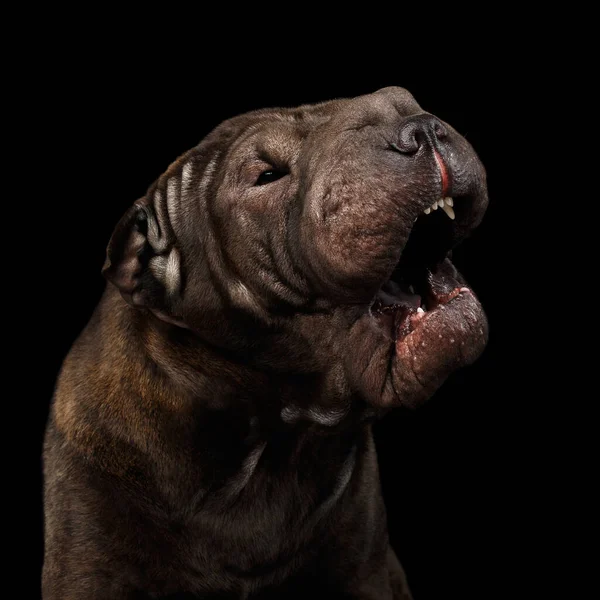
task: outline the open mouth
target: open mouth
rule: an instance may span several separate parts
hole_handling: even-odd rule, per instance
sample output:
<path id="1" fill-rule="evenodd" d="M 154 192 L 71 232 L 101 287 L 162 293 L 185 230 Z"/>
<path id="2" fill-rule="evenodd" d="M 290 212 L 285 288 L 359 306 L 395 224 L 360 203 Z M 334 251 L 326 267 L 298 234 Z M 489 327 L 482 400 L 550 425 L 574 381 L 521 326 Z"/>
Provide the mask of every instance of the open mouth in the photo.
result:
<path id="1" fill-rule="evenodd" d="M 436 334 L 443 335 L 443 324 L 455 311 L 448 310 L 446 318 L 439 319 L 450 304 L 472 293 L 449 259 L 449 255 L 456 242 L 456 231 L 460 225 L 468 222 L 474 200 L 472 197 L 442 198 L 426 208 L 416 220 L 398 263 L 389 280 L 382 285 L 370 308 L 370 312 L 395 342 L 401 342 L 436 314 Z"/>
<path id="2" fill-rule="evenodd" d="M 472 364 L 482 353 L 487 343 L 488 327 L 486 316 L 478 299 L 451 262 L 451 251 L 477 227 L 483 218 L 488 202 L 484 170 L 470 149 L 459 140 L 451 153 L 447 151 L 444 157 L 435 154 L 438 170 L 437 186 L 423 187 L 411 198 L 407 196 L 407 187 L 394 199 L 403 203 L 401 238 L 394 252 L 398 262 L 387 271 L 387 280 L 380 281 L 377 292 L 370 298 L 367 309 L 354 323 L 350 333 L 356 347 L 362 345 L 362 351 L 348 354 L 348 372 L 352 383 L 368 402 L 379 407 L 403 406 L 413 408 L 428 400 L 451 373 L 459 368 Z"/>

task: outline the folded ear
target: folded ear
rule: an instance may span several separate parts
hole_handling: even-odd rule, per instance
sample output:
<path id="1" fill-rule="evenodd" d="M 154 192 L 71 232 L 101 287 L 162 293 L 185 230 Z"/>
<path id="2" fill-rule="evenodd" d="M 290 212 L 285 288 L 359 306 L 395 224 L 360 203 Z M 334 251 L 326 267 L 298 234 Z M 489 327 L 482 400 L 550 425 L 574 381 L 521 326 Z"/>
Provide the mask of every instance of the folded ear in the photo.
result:
<path id="1" fill-rule="evenodd" d="M 106 260 L 102 272 L 106 279 L 118 288 L 126 301 L 133 306 L 148 308 L 164 320 L 182 325 L 178 313 L 181 297 L 181 269 L 179 252 L 175 245 L 175 238 L 168 219 L 168 212 L 160 205 L 161 193 L 157 191 L 153 196 L 155 201 L 154 206 L 143 199 L 135 203 L 119 221 L 108 244 Z"/>

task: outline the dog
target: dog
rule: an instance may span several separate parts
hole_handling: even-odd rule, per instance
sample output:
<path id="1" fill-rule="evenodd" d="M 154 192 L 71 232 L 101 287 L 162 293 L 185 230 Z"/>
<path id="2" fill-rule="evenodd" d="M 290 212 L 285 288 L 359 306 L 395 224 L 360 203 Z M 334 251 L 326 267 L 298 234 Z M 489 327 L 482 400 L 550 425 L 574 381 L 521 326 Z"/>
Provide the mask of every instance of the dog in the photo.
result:
<path id="1" fill-rule="evenodd" d="M 448 124 L 422 110 L 408 90 L 393 86 L 365 96 L 291 108 L 258 110 L 225 121 L 176 161 L 120 219 L 109 242 L 103 271 L 108 286 L 90 321 L 70 350 L 57 381 L 44 443 L 45 552 L 41 587 L 45 600 L 171 598 L 295 599 L 319 592 L 330 598 L 411 599 L 403 569 L 390 545 L 371 424 L 396 406 L 415 408 L 425 402 L 453 371 L 476 360 L 486 345 L 489 327 L 481 304 L 450 261 L 451 250 L 480 224 L 488 203 L 485 169 L 470 144 Z"/>

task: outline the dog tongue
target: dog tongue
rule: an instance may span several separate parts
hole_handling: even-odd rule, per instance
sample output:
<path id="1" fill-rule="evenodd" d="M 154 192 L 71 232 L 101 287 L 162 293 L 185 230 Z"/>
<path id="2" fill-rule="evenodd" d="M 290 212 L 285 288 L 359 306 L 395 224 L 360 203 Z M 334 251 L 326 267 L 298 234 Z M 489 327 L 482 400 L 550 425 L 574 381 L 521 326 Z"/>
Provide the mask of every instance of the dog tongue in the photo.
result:
<path id="1" fill-rule="evenodd" d="M 420 307 L 421 303 L 421 297 L 418 295 L 403 291 L 398 284 L 390 280 L 382 287 L 378 294 L 379 297 L 384 305 L 404 304 L 416 308 Z"/>

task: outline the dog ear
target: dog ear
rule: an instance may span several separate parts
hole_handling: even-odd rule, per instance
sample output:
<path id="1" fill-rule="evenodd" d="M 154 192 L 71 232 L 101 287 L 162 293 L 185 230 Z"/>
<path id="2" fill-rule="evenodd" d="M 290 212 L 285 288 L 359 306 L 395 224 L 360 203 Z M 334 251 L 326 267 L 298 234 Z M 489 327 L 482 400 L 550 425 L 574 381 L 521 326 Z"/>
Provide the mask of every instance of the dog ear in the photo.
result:
<path id="1" fill-rule="evenodd" d="M 101 272 L 107 280 L 117 287 L 126 301 L 133 306 L 148 308 L 160 318 L 181 326 L 182 322 L 178 314 L 181 297 L 181 275 L 180 254 L 175 245 L 175 237 L 169 222 L 167 210 L 161 204 L 161 193 L 149 194 L 156 201 L 152 205 L 144 199 L 137 202 L 125 213 L 118 223 L 108 244 L 106 260 Z"/>

